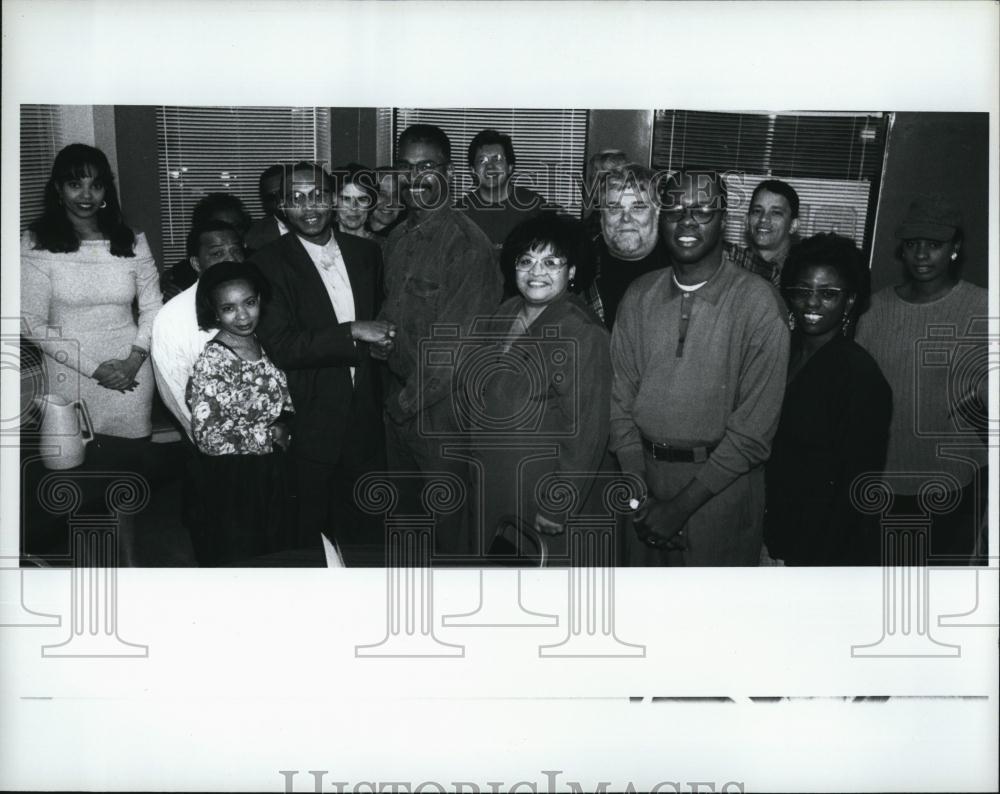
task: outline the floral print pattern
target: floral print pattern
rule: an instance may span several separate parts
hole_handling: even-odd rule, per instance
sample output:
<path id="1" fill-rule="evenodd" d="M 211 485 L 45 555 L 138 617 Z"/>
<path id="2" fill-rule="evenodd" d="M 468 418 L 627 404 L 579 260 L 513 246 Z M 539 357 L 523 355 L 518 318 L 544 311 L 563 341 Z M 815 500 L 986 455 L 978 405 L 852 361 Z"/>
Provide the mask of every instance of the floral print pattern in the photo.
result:
<path id="1" fill-rule="evenodd" d="M 203 454 L 216 456 L 237 454 L 264 455 L 272 452 L 271 426 L 283 411 L 293 410 L 285 373 L 273 364 L 262 350 L 259 361 L 245 361 L 221 341 L 210 340 L 196 362 L 193 374 L 187 385 L 186 400 L 192 415 L 192 429 L 196 445 Z"/>

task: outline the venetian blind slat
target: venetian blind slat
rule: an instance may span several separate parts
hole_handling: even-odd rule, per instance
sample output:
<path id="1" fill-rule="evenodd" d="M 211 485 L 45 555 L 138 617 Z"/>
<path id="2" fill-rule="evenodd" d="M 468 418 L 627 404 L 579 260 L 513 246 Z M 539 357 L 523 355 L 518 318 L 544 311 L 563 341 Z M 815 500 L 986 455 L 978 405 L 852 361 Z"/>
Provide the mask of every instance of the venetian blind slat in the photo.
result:
<path id="1" fill-rule="evenodd" d="M 19 227 L 22 232 L 41 214 L 44 204 L 44 191 L 55 156 L 63 146 L 59 105 L 20 105 L 20 161 L 19 165 L 20 187 L 20 209 Z"/>
<path id="2" fill-rule="evenodd" d="M 743 244 L 747 206 L 754 187 L 765 178 L 779 178 L 791 184 L 800 195 L 800 238 L 828 230 L 851 237 L 863 248 L 869 247 L 872 186 L 878 182 L 885 147 L 886 121 L 882 113 L 802 112 L 772 113 L 657 110 L 655 116 L 651 164 L 656 169 L 711 168 L 727 173 L 729 206 L 726 239 Z"/>
<path id="3" fill-rule="evenodd" d="M 257 187 L 260 173 L 275 163 L 303 160 L 328 161 L 330 156 L 330 116 L 328 108 L 294 107 L 161 106 L 158 113 L 157 140 L 164 262 L 168 267 L 183 257 L 191 213 L 197 201 L 209 192 L 227 192 L 239 197 L 254 218 L 262 216 Z"/>

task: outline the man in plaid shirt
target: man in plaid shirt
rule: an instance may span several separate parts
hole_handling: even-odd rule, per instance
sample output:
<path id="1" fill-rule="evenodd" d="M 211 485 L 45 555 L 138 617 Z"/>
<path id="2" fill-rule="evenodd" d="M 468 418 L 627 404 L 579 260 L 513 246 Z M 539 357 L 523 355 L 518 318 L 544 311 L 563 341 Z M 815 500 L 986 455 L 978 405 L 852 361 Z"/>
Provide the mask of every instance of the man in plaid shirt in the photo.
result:
<path id="1" fill-rule="evenodd" d="M 749 248 L 729 246 L 730 257 L 741 267 L 763 277 L 776 286 L 780 283 L 781 270 L 792 243 L 792 236 L 798 232 L 799 198 L 794 188 L 781 180 L 769 179 L 760 183 L 753 192 L 747 216 L 746 231 L 751 244 Z"/>

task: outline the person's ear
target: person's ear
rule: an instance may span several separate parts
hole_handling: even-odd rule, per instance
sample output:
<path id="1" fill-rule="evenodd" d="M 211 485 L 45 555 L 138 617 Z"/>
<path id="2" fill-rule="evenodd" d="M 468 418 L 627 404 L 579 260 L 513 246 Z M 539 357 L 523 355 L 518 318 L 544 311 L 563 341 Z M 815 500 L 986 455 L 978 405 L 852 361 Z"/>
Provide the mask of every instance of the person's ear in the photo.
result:
<path id="1" fill-rule="evenodd" d="M 189 262 L 193 270 L 199 275 L 201 274 L 202 270 L 199 260 L 197 256 L 189 256 Z"/>
<path id="2" fill-rule="evenodd" d="M 568 272 L 568 280 L 570 283 L 574 282 L 576 273 L 576 266 L 574 265 L 569 267 Z"/>
<path id="3" fill-rule="evenodd" d="M 851 293 L 848 297 L 845 306 L 844 315 L 850 315 L 856 302 L 857 297 L 856 293 Z"/>
<path id="4" fill-rule="evenodd" d="M 794 218 L 791 222 L 789 227 L 789 231 L 790 235 L 797 234 L 799 229 L 799 218 Z"/>

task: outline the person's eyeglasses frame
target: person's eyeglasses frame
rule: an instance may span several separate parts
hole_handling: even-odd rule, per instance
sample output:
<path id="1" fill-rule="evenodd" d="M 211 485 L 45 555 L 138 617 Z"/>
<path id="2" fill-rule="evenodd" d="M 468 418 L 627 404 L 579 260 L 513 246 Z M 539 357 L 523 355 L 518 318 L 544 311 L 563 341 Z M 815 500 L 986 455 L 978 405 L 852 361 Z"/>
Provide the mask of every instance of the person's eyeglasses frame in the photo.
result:
<path id="1" fill-rule="evenodd" d="M 502 165 L 506 166 L 508 163 L 506 156 L 503 154 L 487 155 L 474 158 L 473 163 L 475 167 L 485 167 L 494 164 Z"/>
<path id="2" fill-rule="evenodd" d="M 661 208 L 661 219 L 670 223 L 680 223 L 689 215 L 698 225 L 704 225 L 712 222 L 722 210 L 721 208 L 710 208 L 699 206 L 681 207 L 672 206 Z"/>
<path id="3" fill-rule="evenodd" d="M 824 287 L 814 288 L 794 286 L 789 286 L 782 289 L 786 297 L 792 301 L 804 303 L 811 299 L 815 295 L 822 302 L 826 304 L 834 304 L 850 291 L 846 289 L 838 287 Z"/>
<path id="4" fill-rule="evenodd" d="M 449 162 L 438 162 L 427 160 L 416 163 L 398 162 L 393 165 L 393 171 L 398 174 L 412 178 L 416 176 L 448 166 Z"/>
<path id="5" fill-rule="evenodd" d="M 515 271 L 529 273 L 533 271 L 537 265 L 541 265 L 543 270 L 549 273 L 557 273 L 569 266 L 569 260 L 561 257 L 552 257 L 536 258 L 525 255 L 521 255 L 515 259 L 514 265 Z"/>

